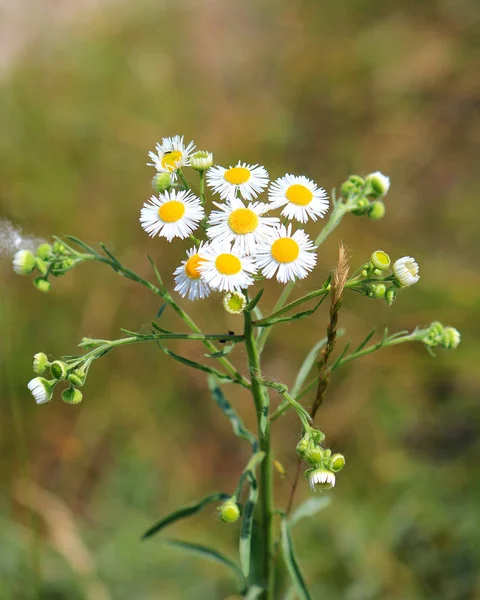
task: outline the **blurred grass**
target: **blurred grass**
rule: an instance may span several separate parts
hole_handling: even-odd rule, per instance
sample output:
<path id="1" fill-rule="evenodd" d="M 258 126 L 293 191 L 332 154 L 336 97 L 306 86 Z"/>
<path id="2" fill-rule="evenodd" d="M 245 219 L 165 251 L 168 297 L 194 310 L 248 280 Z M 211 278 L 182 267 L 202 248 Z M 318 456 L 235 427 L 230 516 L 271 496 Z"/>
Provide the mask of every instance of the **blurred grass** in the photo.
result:
<path id="1" fill-rule="evenodd" d="M 434 361 L 419 347 L 391 349 L 354 364 L 336 377 L 319 421 L 332 446 L 346 454 L 348 466 L 335 489 L 331 506 L 313 521 L 300 523 L 294 537 L 314 598 L 357 600 L 471 600 L 479 598 L 480 520 L 478 375 L 480 280 L 478 269 L 478 171 L 479 98 L 475 44 L 478 22 L 474 1 L 324 3 L 286 0 L 161 3 L 143 1 L 108 5 L 65 22 L 48 3 L 34 11 L 26 25 L 43 24 L 2 76 L 0 102 L 1 214 L 37 237 L 71 233 L 92 243 L 102 239 L 128 264 L 144 274 L 150 273 L 145 256 L 149 252 L 167 275 L 178 262 L 184 246 L 148 239 L 137 223 L 140 206 L 150 193 L 146 154 L 161 137 L 178 133 L 213 151 L 220 165 L 242 160 L 265 164 L 273 178 L 292 171 L 308 175 L 330 190 L 351 172 L 383 171 L 393 178 L 385 220 L 375 223 L 350 217 L 322 250 L 316 276 L 321 280 L 335 260 L 337 241 L 346 241 L 354 264 L 362 262 L 378 247 L 396 257 L 411 253 L 420 262 L 422 279 L 391 308 L 355 296 L 346 299 L 340 322 L 357 341 L 374 325 L 403 330 L 438 319 L 462 330 L 462 344 L 456 353 L 439 353 Z M 116 338 L 120 327 L 138 329 L 156 314 L 158 300 L 97 265 L 87 265 L 55 283 L 51 295 L 38 294 L 27 279 L 13 276 L 8 260 L 0 261 L 1 385 L 1 504 L 0 598 L 101 599 L 89 586 L 95 579 L 109 598 L 226 598 L 234 588 L 228 572 L 163 548 L 159 540 L 141 544 L 138 537 L 160 514 L 218 488 L 231 491 L 248 453 L 208 398 L 203 377 L 170 363 L 150 347 L 120 350 L 95 365 L 86 387 L 84 404 L 73 408 L 58 401 L 37 409 L 27 391 L 32 355 L 40 350 L 56 356 L 72 352 L 82 336 Z M 19 478 L 33 481 L 67 507 L 96 572 L 85 575 L 58 549 L 45 522 L 16 491 Z M 325 310 L 313 322 L 278 328 L 264 366 L 268 374 L 290 383 L 305 351 L 324 333 Z M 187 539 L 215 543 L 234 555 L 236 532 L 215 520 L 213 511 L 171 530 Z M 299 427 L 291 414 L 280 421 L 275 436 L 278 458 L 290 470 Z M 209 329 L 240 328 L 209 300 L 191 307 L 193 315 Z M 253 426 L 251 410 L 237 390 L 231 393 L 246 421 Z M 278 496 L 286 499 L 288 483 L 278 481 Z M 268 288 L 265 305 L 272 306 L 276 287 Z M 244 357 L 238 349 L 233 356 L 240 364 Z M 195 346 L 188 351 L 198 357 L 202 350 Z"/>

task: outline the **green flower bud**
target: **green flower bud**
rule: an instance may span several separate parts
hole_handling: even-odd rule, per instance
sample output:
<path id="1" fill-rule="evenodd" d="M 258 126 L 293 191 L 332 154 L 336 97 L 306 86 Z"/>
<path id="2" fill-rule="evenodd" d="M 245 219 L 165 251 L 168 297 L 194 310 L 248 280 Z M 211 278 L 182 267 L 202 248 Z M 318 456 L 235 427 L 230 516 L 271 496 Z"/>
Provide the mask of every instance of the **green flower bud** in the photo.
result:
<path id="1" fill-rule="evenodd" d="M 395 287 L 391 287 L 386 290 L 385 295 L 385 300 L 387 304 L 387 305 L 391 306 L 395 301 L 397 296 L 397 290 Z"/>
<path id="2" fill-rule="evenodd" d="M 362 188 L 365 184 L 365 180 L 363 177 L 356 175 L 350 175 L 348 181 L 350 182 L 356 186 L 358 188 Z"/>
<path id="3" fill-rule="evenodd" d="M 351 212 L 355 215 L 357 216 L 361 216 L 365 214 L 368 210 L 370 205 L 369 201 L 365 198 L 360 198 L 357 202 L 357 208 Z"/>
<path id="4" fill-rule="evenodd" d="M 34 355 L 33 367 L 33 371 L 38 374 L 43 374 L 50 365 L 48 358 L 43 352 L 41 352 Z"/>
<path id="5" fill-rule="evenodd" d="M 65 247 L 62 243 L 57 240 L 53 243 L 52 249 L 55 254 L 61 254 L 65 253 Z"/>
<path id="6" fill-rule="evenodd" d="M 343 197 L 347 197 L 351 194 L 356 190 L 356 188 L 355 184 L 348 180 L 341 184 L 341 193 Z"/>
<path id="7" fill-rule="evenodd" d="M 51 400 L 53 395 L 53 388 L 55 382 L 48 381 L 41 377 L 36 377 L 30 381 L 27 385 L 28 388 L 34 397 L 37 404 L 42 404 L 47 402 Z"/>
<path id="8" fill-rule="evenodd" d="M 201 172 L 205 171 L 213 165 L 213 153 L 206 151 L 198 151 L 191 155 L 190 160 L 190 166 L 194 169 Z"/>
<path id="9" fill-rule="evenodd" d="M 312 439 L 314 443 L 318 444 L 322 442 L 325 438 L 325 434 L 322 431 L 318 430 L 311 430 L 310 433 L 311 439 Z"/>
<path id="10" fill-rule="evenodd" d="M 218 512 L 221 520 L 227 523 L 232 523 L 236 522 L 239 518 L 240 514 L 240 510 L 238 505 L 234 496 L 226 501 L 218 508 Z"/>
<path id="11" fill-rule="evenodd" d="M 171 187 L 172 183 L 170 173 L 160 172 L 155 175 L 152 180 L 152 186 L 154 190 L 158 193 L 162 193 L 166 191 Z"/>
<path id="12" fill-rule="evenodd" d="M 311 464 L 314 465 L 318 465 L 324 457 L 324 451 L 318 446 L 314 446 L 307 451 L 305 455 L 305 460 Z"/>
<path id="13" fill-rule="evenodd" d="M 324 490 L 332 488 L 335 486 L 335 477 L 334 473 L 329 470 L 321 468 L 307 470 L 305 474 L 308 478 L 310 487 L 312 491 Z"/>
<path id="14" fill-rule="evenodd" d="M 377 197 L 384 196 L 388 191 L 390 187 L 390 178 L 384 175 L 379 171 L 368 174 L 366 177 L 367 182 L 370 184 L 371 190 L 371 196 Z"/>
<path id="15" fill-rule="evenodd" d="M 307 452 L 311 446 L 311 441 L 309 437 L 308 436 L 304 436 L 298 443 L 296 447 L 296 451 L 299 455 L 303 457 Z"/>
<path id="16" fill-rule="evenodd" d="M 84 369 L 83 368 L 80 368 L 76 369 L 72 372 L 68 374 L 67 378 L 72 384 L 76 386 L 80 386 L 80 387 L 84 385 L 86 377 L 86 373 Z"/>
<path id="17" fill-rule="evenodd" d="M 37 257 L 35 260 L 35 266 L 42 276 L 46 275 L 48 271 L 48 268 L 46 262 L 41 258 Z"/>
<path id="18" fill-rule="evenodd" d="M 50 370 L 52 377 L 58 380 L 62 380 L 66 379 L 68 370 L 68 366 L 65 362 L 58 360 L 51 362 Z"/>
<path id="19" fill-rule="evenodd" d="M 343 455 L 339 454 L 333 454 L 331 457 L 329 464 L 329 469 L 334 472 L 337 472 L 341 470 L 345 465 L 345 459 Z"/>
<path id="20" fill-rule="evenodd" d="M 78 404 L 83 400 L 83 395 L 81 391 L 72 386 L 62 392 L 61 396 L 63 401 L 69 404 Z"/>
<path id="21" fill-rule="evenodd" d="M 384 284 L 380 283 L 378 284 L 374 284 L 370 286 L 371 291 L 374 298 L 380 299 L 385 297 L 386 291 L 386 287 Z"/>
<path id="22" fill-rule="evenodd" d="M 20 250 L 15 253 L 13 260 L 12 266 L 15 273 L 21 275 L 27 275 L 31 273 L 35 268 L 35 257 L 31 251 L 27 250 Z"/>
<path id="23" fill-rule="evenodd" d="M 457 348 L 460 343 L 461 339 L 460 332 L 456 329 L 452 327 L 446 327 L 443 333 L 442 346 L 446 349 L 453 349 Z"/>
<path id="24" fill-rule="evenodd" d="M 371 203 L 368 209 L 368 215 L 370 219 L 375 220 L 379 220 L 384 217 L 386 210 L 384 203 L 378 200 L 372 203 Z"/>
<path id="25" fill-rule="evenodd" d="M 224 309 L 228 312 L 232 314 L 242 314 L 247 304 L 246 297 L 242 293 L 237 291 L 236 291 L 226 293 L 223 299 L 223 303 Z"/>
<path id="26" fill-rule="evenodd" d="M 324 456 L 325 458 L 329 458 L 332 454 L 331 450 L 329 449 L 325 449 L 324 452 Z"/>
<path id="27" fill-rule="evenodd" d="M 371 256 L 370 260 L 372 264 L 375 268 L 380 270 L 380 271 L 388 269 L 391 263 L 391 260 L 388 254 L 381 250 L 376 250 Z"/>
<path id="28" fill-rule="evenodd" d="M 44 260 L 48 260 L 49 257 L 52 253 L 52 247 L 49 243 L 44 243 L 39 246 L 36 251 L 36 256 Z"/>
<path id="29" fill-rule="evenodd" d="M 36 288 L 40 291 L 42 292 L 46 292 L 50 291 L 51 287 L 51 283 L 48 280 L 41 277 L 38 277 L 34 279 L 33 283 Z"/>

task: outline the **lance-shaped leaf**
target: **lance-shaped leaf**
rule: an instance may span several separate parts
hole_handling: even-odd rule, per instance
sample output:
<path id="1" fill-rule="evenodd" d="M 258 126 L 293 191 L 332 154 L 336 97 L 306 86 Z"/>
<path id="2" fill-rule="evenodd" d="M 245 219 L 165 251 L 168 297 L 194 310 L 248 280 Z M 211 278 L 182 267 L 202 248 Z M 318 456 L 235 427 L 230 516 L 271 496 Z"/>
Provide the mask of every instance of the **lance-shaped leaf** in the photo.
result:
<path id="1" fill-rule="evenodd" d="M 260 596 L 264 590 L 265 589 L 259 586 L 255 585 L 251 587 L 250 587 L 247 592 L 245 596 L 245 600 L 257 600 Z"/>
<path id="2" fill-rule="evenodd" d="M 245 308 L 245 310 L 250 312 L 254 310 L 261 298 L 264 292 L 264 291 L 263 287 L 256 295 L 247 305 Z"/>
<path id="3" fill-rule="evenodd" d="M 298 507 L 290 518 L 290 526 L 293 527 L 297 523 L 303 518 L 308 517 L 313 517 L 314 515 L 328 507 L 331 502 L 331 496 L 321 496 L 319 497 L 311 497 L 304 502 Z"/>
<path id="4" fill-rule="evenodd" d="M 211 367 L 202 364 L 192 360 L 186 358 L 174 353 L 162 345 L 158 341 L 157 343 L 158 347 L 166 354 L 181 363 L 193 368 L 197 369 L 212 375 L 220 381 L 225 382 L 233 382 L 234 380 L 227 375 Z"/>
<path id="5" fill-rule="evenodd" d="M 255 327 L 270 327 L 275 324 L 283 323 L 287 322 L 291 322 L 310 316 L 319 308 L 324 301 L 328 295 L 327 291 L 321 298 L 314 306 L 313 308 L 295 313 L 293 315 L 282 317 L 268 317 L 254 323 Z"/>
<path id="6" fill-rule="evenodd" d="M 240 417 L 224 395 L 216 379 L 212 376 L 208 376 L 207 380 L 209 389 L 212 396 L 217 405 L 230 421 L 234 434 L 246 440 L 251 444 L 253 452 L 257 452 L 258 444 L 257 440 L 253 433 L 246 428 Z"/>
<path id="7" fill-rule="evenodd" d="M 241 570 L 235 562 L 218 551 L 209 547 L 201 545 L 174 539 L 163 539 L 162 541 L 167 544 L 197 555 L 221 564 L 229 568 L 234 572 L 238 579 L 241 594 L 245 594 L 246 590 L 246 582 Z"/>
<path id="8" fill-rule="evenodd" d="M 224 357 L 228 355 L 233 349 L 236 343 L 232 343 L 232 344 L 227 345 L 220 351 L 212 353 L 205 353 L 204 356 L 208 358 L 214 358 L 216 359 Z"/>
<path id="9" fill-rule="evenodd" d="M 265 452 L 258 452 L 251 458 L 240 479 L 239 486 L 245 477 L 249 483 L 249 491 L 246 503 L 243 508 L 239 547 L 240 562 L 244 576 L 248 577 L 250 570 L 250 558 L 251 550 L 254 512 L 258 496 L 258 486 L 255 471 L 257 465 L 265 458 Z"/>
<path id="10" fill-rule="evenodd" d="M 204 498 L 199 501 L 180 508 L 167 515 L 150 528 L 142 535 L 142 539 L 146 539 L 151 537 L 167 526 L 177 521 L 194 515 L 203 509 L 204 507 L 213 502 L 218 502 L 226 500 L 230 497 L 229 495 L 221 492 L 212 494 Z"/>
<path id="11" fill-rule="evenodd" d="M 73 242 L 82 248 L 88 252 L 86 253 L 92 254 L 98 256 L 98 253 L 92 248 L 81 240 L 73 236 L 70 235 L 64 236 L 69 240 Z M 55 236 L 54 235 L 54 239 L 61 243 L 65 245 L 65 243 L 62 239 Z"/>
<path id="12" fill-rule="evenodd" d="M 281 536 L 282 552 L 284 561 L 299 599 L 302 600 L 313 600 L 306 586 L 305 582 L 298 565 L 295 555 L 292 540 L 290 534 L 288 520 L 283 516 L 281 524 Z"/>
<path id="13" fill-rule="evenodd" d="M 295 398 L 302 387 L 307 377 L 314 365 L 316 361 L 318 353 L 327 342 L 327 338 L 325 337 L 316 343 L 307 355 L 302 364 L 299 370 L 295 381 L 293 386 L 290 391 L 291 395 Z"/>

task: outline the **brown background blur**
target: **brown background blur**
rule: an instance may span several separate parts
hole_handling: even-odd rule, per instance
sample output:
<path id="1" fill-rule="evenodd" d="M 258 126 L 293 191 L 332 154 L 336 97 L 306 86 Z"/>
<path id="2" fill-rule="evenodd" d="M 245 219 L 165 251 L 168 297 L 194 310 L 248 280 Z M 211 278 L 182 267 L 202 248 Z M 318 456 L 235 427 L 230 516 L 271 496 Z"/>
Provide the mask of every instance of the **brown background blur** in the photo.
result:
<path id="1" fill-rule="evenodd" d="M 179 134 L 214 152 L 217 163 L 227 165 L 239 160 L 266 165 L 273 179 L 288 172 L 307 175 L 329 190 L 351 174 L 381 170 L 392 178 L 385 219 L 375 222 L 350 216 L 321 250 L 316 272 L 298 288 L 305 290 L 324 278 L 334 263 L 339 239 L 345 240 L 355 267 L 379 247 L 395 258 L 412 254 L 421 265 L 420 283 L 401 294 L 395 306 L 348 295 L 340 319 L 354 343 L 375 326 L 406 330 L 438 320 L 462 330 L 462 345 L 454 352 L 438 351 L 434 360 L 419 346 L 393 348 L 356 362 L 335 376 L 319 422 L 331 446 L 348 457 L 329 507 L 312 520 L 299 523 L 293 537 L 314 598 L 334 600 L 471 600 L 480 598 L 479 345 L 478 153 L 480 92 L 474 34 L 478 34 L 478 4 L 472 0 L 322 2 L 317 0 L 213 1 L 7 2 L 0 3 L 2 17 L 0 120 L 1 215 L 34 236 L 73 234 L 90 243 L 105 242 L 132 268 L 150 277 L 146 254 L 151 253 L 168 281 L 185 245 L 149 239 L 138 224 L 139 208 L 151 193 L 146 154 L 161 137 Z M 248 452 L 210 400 L 203 377 L 169 361 L 151 345 L 120 349 L 93 365 L 80 406 L 65 406 L 57 396 L 52 403 L 37 408 L 27 389 L 33 353 L 72 354 L 82 337 L 119 338 L 121 327 L 137 330 L 151 321 L 159 306 L 158 299 L 100 265 L 85 265 L 55 282 L 49 295 L 35 291 L 29 278 L 14 277 L 8 256 L 0 260 L 0 388 L 1 392 L 0 449 L 0 599 L 222 599 L 234 593 L 234 581 L 223 568 L 164 548 L 159 538 L 140 543 L 139 535 L 163 513 L 217 489 L 232 491 Z M 325 330 L 326 308 L 311 321 L 277 328 L 265 353 L 264 371 L 290 384 L 303 356 Z M 172 535 L 214 545 L 235 556 L 238 528 L 223 525 L 210 510 L 172 530 Z M 241 322 L 218 310 L 216 298 L 187 307 L 207 331 L 241 328 Z M 275 438 L 278 459 L 292 472 L 298 421 L 290 414 L 278 422 Z M 247 397 L 236 391 L 230 396 L 248 423 L 254 425 Z M 277 481 L 279 505 L 286 502 L 288 483 Z M 268 287 L 264 308 L 272 307 L 278 285 Z M 192 343 L 185 352 L 198 359 L 204 350 Z M 244 368 L 244 353 L 236 348 L 232 358 Z M 309 495 L 304 482 L 298 498 Z M 168 315 L 173 329 L 183 326 Z"/>

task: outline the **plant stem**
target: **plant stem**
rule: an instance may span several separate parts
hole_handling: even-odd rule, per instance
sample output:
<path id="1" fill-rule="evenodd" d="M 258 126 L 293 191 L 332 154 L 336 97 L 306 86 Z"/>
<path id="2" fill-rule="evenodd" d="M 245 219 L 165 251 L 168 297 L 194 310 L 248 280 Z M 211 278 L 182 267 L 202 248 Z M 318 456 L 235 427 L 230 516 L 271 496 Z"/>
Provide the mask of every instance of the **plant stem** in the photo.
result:
<path id="1" fill-rule="evenodd" d="M 269 397 L 267 389 L 262 385 L 259 354 L 255 339 L 251 312 L 245 311 L 244 316 L 245 320 L 244 335 L 251 379 L 251 388 L 256 410 L 260 451 L 265 452 L 265 457 L 260 466 L 259 505 L 259 512 L 260 534 L 258 538 L 262 545 L 261 554 L 261 567 L 260 571 L 261 581 L 257 582 L 264 590 L 259 597 L 262 600 L 274 600 L 274 573 L 272 561 L 274 554 L 273 521 L 274 511 L 272 458 L 270 440 L 270 426 L 268 418 L 269 404 Z"/>

